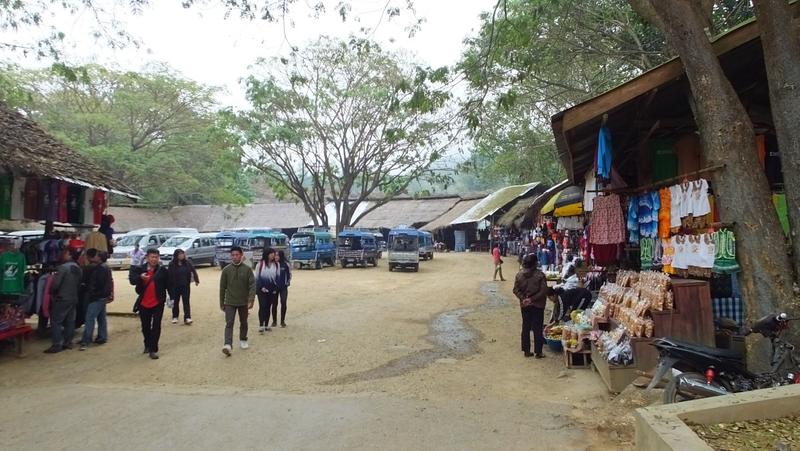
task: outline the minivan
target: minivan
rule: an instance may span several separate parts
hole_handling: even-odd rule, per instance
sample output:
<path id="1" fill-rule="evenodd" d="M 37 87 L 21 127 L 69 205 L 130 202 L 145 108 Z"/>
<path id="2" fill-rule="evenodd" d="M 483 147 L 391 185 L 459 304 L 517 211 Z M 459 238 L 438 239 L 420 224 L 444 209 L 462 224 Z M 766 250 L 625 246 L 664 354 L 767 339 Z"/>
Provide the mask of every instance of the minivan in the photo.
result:
<path id="1" fill-rule="evenodd" d="M 118 239 L 115 246 L 112 254 L 106 263 L 110 268 L 117 269 L 123 269 L 130 266 L 130 258 L 129 253 L 133 250 L 135 245 L 139 244 L 141 250 L 146 251 L 151 248 L 157 249 L 171 237 L 180 234 L 186 235 L 199 233 L 196 229 L 190 228 L 144 228 L 131 231 Z"/>
<path id="2" fill-rule="evenodd" d="M 203 233 L 201 234 L 184 234 L 176 235 L 171 237 L 159 247 L 161 261 L 167 264 L 171 262 L 174 252 L 179 249 L 184 251 L 187 259 L 195 266 L 206 264 L 213 266 L 216 264 L 216 233 Z"/>

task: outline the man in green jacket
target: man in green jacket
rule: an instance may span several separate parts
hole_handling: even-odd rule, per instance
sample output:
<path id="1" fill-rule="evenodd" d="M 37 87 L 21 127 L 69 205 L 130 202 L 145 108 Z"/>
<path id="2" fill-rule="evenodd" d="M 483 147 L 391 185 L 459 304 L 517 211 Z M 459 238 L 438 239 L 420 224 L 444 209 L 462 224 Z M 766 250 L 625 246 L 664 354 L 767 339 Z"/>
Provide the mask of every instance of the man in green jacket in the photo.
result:
<path id="1" fill-rule="evenodd" d="M 247 265 L 243 264 L 243 249 L 235 245 L 231 249 L 231 257 L 232 263 L 224 268 L 221 274 L 220 285 L 220 308 L 225 314 L 226 326 L 224 336 L 224 345 L 222 351 L 226 356 L 230 356 L 232 351 L 233 328 L 236 315 L 238 311 L 240 326 L 240 348 L 245 350 L 249 347 L 247 339 L 248 329 L 248 310 L 253 308 L 256 290 L 254 273 Z"/>

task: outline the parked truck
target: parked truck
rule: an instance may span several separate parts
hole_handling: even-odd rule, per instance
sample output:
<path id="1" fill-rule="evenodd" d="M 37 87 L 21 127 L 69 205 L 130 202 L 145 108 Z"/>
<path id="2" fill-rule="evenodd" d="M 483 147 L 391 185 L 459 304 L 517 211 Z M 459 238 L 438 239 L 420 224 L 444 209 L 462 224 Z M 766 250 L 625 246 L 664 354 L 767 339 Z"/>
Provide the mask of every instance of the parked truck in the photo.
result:
<path id="1" fill-rule="evenodd" d="M 392 271 L 396 268 L 410 269 L 415 272 L 419 271 L 420 248 L 421 235 L 419 231 L 410 227 L 401 226 L 390 231 L 388 238 L 388 260 L 389 270 Z"/>
<path id="2" fill-rule="evenodd" d="M 352 229 L 346 229 L 337 236 L 336 248 L 337 246 L 336 256 L 343 268 L 350 264 L 354 266 L 360 266 L 365 267 L 369 264 L 373 266 L 377 266 L 378 252 L 377 242 L 374 234 L 360 230 Z"/>
<path id="3" fill-rule="evenodd" d="M 328 228 L 318 227 L 311 227 L 309 228 L 301 228 L 293 235 L 290 241 L 291 255 L 292 261 L 295 268 L 312 267 L 319 270 L 324 265 L 334 266 L 336 258 L 336 247 L 333 236 Z"/>

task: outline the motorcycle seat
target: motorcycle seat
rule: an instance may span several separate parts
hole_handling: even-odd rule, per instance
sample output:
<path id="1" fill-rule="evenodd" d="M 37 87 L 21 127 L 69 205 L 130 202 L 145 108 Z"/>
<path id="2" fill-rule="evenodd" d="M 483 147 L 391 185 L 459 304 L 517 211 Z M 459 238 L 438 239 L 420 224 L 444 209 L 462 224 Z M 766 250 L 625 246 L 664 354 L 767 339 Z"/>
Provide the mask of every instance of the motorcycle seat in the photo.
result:
<path id="1" fill-rule="evenodd" d="M 678 347 L 688 348 L 700 352 L 708 354 L 721 359 L 740 360 L 744 357 L 741 353 L 736 351 L 706 346 L 694 343 L 669 338 L 663 339 Z"/>

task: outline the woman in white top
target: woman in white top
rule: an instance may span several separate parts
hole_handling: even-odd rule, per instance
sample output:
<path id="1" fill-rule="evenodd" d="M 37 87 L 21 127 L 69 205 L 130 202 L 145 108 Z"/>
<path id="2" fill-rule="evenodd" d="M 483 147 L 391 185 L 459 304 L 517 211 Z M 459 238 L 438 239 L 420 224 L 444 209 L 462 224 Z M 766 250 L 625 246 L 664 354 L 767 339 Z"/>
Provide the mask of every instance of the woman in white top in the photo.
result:
<path id="1" fill-rule="evenodd" d="M 262 255 L 262 259 L 257 266 L 255 271 L 256 283 L 256 289 L 259 302 L 259 333 L 263 334 L 266 331 L 270 331 L 269 325 L 270 315 L 272 305 L 277 303 L 279 291 L 277 281 L 279 270 L 279 264 L 277 260 L 277 254 L 275 250 L 270 248 L 265 248 Z"/>

